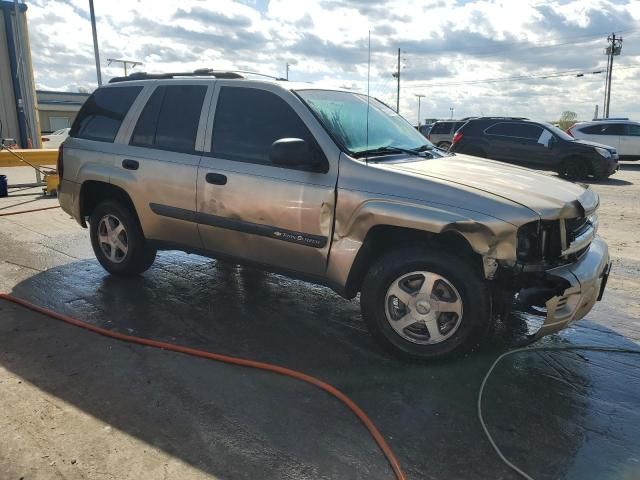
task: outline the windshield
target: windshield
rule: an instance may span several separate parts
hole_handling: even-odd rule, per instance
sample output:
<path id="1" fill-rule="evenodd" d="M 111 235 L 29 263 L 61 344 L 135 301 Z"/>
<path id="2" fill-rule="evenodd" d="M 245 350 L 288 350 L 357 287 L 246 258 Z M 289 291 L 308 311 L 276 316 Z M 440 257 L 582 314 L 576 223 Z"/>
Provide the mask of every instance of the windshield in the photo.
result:
<path id="1" fill-rule="evenodd" d="M 546 128 L 559 137 L 564 140 L 570 141 L 574 141 L 576 139 L 559 128 L 551 124 L 546 122 L 542 122 L 542 123 Z"/>
<path id="2" fill-rule="evenodd" d="M 358 154 L 368 151 L 383 150 L 388 147 L 411 150 L 422 149 L 434 147 L 421 134 L 402 117 L 390 108 L 375 98 L 369 97 L 368 126 L 367 122 L 367 95 L 348 92 L 321 90 L 302 90 L 297 92 L 319 118 L 323 125 L 334 138 L 351 154 Z"/>

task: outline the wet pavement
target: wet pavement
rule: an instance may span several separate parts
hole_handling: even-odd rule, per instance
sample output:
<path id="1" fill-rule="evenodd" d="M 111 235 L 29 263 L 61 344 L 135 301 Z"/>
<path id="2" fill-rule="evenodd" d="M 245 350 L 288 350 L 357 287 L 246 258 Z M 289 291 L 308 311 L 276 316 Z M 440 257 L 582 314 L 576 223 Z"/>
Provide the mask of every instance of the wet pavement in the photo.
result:
<path id="1" fill-rule="evenodd" d="M 52 478 L 393 479 L 385 459 L 356 418 L 337 401 L 308 385 L 273 375 L 118 342 L 47 319 L 7 302 L 0 302 L 0 463 L 0 478 Z M 521 324 L 498 326 L 495 340 L 469 357 L 426 365 L 410 365 L 391 358 L 376 346 L 362 322 L 357 301 L 345 301 L 329 289 L 180 252 L 161 252 L 153 268 L 139 278 L 124 280 L 109 276 L 91 255 L 88 234 L 56 209 L 27 218 L 0 218 L 0 289 L 34 303 L 116 331 L 278 364 L 309 373 L 340 388 L 366 411 L 394 449 L 409 479 L 514 479 L 518 477 L 500 462 L 485 438 L 476 415 L 477 393 L 486 370 L 499 354 L 513 346 Z M 587 352 L 530 352 L 503 360 L 486 387 L 484 403 L 485 419 L 495 439 L 509 459 L 537 479 L 640 479 L 640 355 Z M 626 315 L 610 302 L 615 293 L 582 322 L 537 344 L 596 345 L 640 349 L 635 342 L 605 326 L 612 315 L 621 323 Z"/>

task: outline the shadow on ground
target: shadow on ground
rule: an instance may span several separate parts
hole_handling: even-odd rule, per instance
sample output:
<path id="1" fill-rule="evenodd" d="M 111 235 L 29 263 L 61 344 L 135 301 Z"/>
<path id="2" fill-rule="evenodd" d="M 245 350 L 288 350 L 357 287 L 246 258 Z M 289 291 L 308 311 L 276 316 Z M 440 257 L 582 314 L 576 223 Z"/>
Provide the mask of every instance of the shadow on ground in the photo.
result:
<path id="1" fill-rule="evenodd" d="M 482 378 L 492 360 L 509 345 L 509 333 L 470 357 L 426 366 L 403 364 L 381 352 L 365 330 L 356 301 L 346 301 L 325 288 L 176 252 L 164 252 L 146 275 L 128 281 L 108 276 L 95 261 L 80 261 L 35 275 L 14 288 L 12 295 L 116 331 L 284 365 L 316 376 L 342 389 L 372 417 L 400 458 L 409 479 L 516 478 L 496 457 L 484 437 L 476 418 L 476 396 Z M 0 304 L 0 364 L 27 381 L 102 420 L 218 478 L 385 479 L 393 478 L 386 462 L 357 420 L 334 400 L 314 388 L 268 374 L 120 343 L 39 317 L 7 303 Z M 508 457 L 536 478 L 638 478 L 640 447 L 640 360 L 632 355 L 577 353 L 526 353 L 499 366 L 486 391 L 485 419 Z M 544 341 L 559 344 L 592 344 L 637 347 L 620 336 L 591 322 L 580 322 L 579 326 Z"/>

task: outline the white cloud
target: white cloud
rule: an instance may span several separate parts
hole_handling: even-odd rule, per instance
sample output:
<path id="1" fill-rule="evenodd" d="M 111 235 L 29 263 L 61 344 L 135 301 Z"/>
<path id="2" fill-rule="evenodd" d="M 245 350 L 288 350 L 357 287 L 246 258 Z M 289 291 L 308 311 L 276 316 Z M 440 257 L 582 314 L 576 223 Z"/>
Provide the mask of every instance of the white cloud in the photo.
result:
<path id="1" fill-rule="evenodd" d="M 394 0 L 371 2 L 364 0 L 224 0 L 208 1 L 184 0 L 180 2 L 145 0 L 122 2 L 95 0 L 103 77 L 122 75 L 121 66 L 107 66 L 106 58 L 129 58 L 145 63 L 139 70 L 159 72 L 200 68 L 247 69 L 283 76 L 286 62 L 291 63 L 290 78 L 303 81 L 318 81 L 337 86 L 350 86 L 366 93 L 367 35 L 372 31 L 371 93 L 395 106 L 395 81 L 391 75 L 395 68 L 397 47 L 403 48 L 401 111 L 411 121 L 416 121 L 417 103 L 414 93 L 423 93 L 422 109 L 423 117 L 448 117 L 452 106 L 456 116 L 487 114 L 511 114 L 554 120 L 565 109 L 576 111 L 581 118 L 590 118 L 596 103 L 602 104 L 604 75 L 593 75 L 472 84 L 433 85 L 580 69 L 589 72 L 605 64 L 606 31 L 623 30 L 623 55 L 616 58 L 616 66 L 640 64 L 640 2 L 633 0 L 485 0 L 457 1 Z M 59 90 L 95 87 L 96 79 L 87 0 L 35 0 L 27 4 L 36 81 L 39 87 Z M 637 77 L 639 70 L 615 68 L 611 113 L 640 118 Z"/>

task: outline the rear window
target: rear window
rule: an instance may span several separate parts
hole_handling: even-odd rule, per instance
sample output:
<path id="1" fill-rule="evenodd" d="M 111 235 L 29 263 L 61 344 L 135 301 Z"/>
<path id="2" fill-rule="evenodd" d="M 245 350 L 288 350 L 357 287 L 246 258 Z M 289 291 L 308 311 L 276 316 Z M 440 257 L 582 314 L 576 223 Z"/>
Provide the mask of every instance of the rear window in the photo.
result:
<path id="1" fill-rule="evenodd" d="M 137 146 L 187 153 L 193 153 L 195 149 L 195 141 L 205 95 L 207 87 L 203 85 L 173 85 L 157 87 L 145 107 L 134 130 L 130 144 Z"/>
<path id="2" fill-rule="evenodd" d="M 443 122 L 439 123 L 435 123 L 430 132 L 432 134 L 447 134 L 451 133 L 452 122 Z"/>
<path id="3" fill-rule="evenodd" d="M 586 134 L 600 134 L 602 127 L 602 125 L 592 125 L 577 129 Z"/>
<path id="4" fill-rule="evenodd" d="M 128 111 L 142 89 L 142 86 L 128 86 L 124 87 L 114 87 L 98 89 L 89 97 L 82 107 L 69 133 L 73 137 L 105 142 L 113 142 Z"/>

